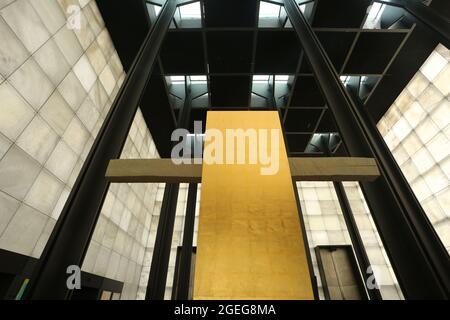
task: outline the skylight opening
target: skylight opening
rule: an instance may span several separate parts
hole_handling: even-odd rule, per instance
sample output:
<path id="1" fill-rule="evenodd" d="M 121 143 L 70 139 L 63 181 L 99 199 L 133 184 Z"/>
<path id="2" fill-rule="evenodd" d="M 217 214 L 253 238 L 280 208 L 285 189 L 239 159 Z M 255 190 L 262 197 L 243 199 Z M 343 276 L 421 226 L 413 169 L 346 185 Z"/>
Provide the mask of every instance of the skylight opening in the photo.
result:
<path id="1" fill-rule="evenodd" d="M 169 78 L 172 83 L 184 83 L 185 79 L 185 77 L 183 76 L 170 76 Z"/>
<path id="2" fill-rule="evenodd" d="M 308 5 L 304 4 L 301 4 L 303 5 L 299 5 L 299 7 L 302 13 L 304 14 L 306 10 L 306 6 Z"/>
<path id="3" fill-rule="evenodd" d="M 366 20 L 364 24 L 363 29 L 376 29 L 380 28 L 380 23 L 382 15 L 386 7 L 386 5 L 381 3 L 375 2 L 373 2 L 371 6 L 369 6 L 367 10 L 368 14 Z"/>
<path id="4" fill-rule="evenodd" d="M 278 5 L 262 1 L 260 1 L 259 18 L 278 18 L 280 13 L 281 7 L 282 6 Z"/>
<path id="5" fill-rule="evenodd" d="M 253 78 L 253 83 L 267 83 L 269 81 L 270 77 L 269 75 L 254 75 Z"/>
<path id="6" fill-rule="evenodd" d="M 199 75 L 197 76 L 190 76 L 190 79 L 193 83 L 198 84 L 206 84 L 207 82 L 207 76 Z"/>
<path id="7" fill-rule="evenodd" d="M 382 3 L 374 2 L 368 9 L 368 19 L 374 19 L 379 15 L 381 10 L 384 5 Z"/>
<path id="8" fill-rule="evenodd" d="M 345 85 L 347 85 L 350 80 L 350 76 L 340 76 L 340 78 L 341 82 Z"/>
<path id="9" fill-rule="evenodd" d="M 275 78 L 275 82 L 280 83 L 287 83 L 289 79 L 289 75 L 276 75 Z"/>
<path id="10" fill-rule="evenodd" d="M 153 8 L 156 16 L 158 16 L 162 8 L 161 6 L 154 5 Z"/>
<path id="11" fill-rule="evenodd" d="M 179 7 L 180 15 L 181 19 L 200 19 L 201 17 L 201 11 L 200 2 L 195 2 L 190 4 L 184 5 Z"/>

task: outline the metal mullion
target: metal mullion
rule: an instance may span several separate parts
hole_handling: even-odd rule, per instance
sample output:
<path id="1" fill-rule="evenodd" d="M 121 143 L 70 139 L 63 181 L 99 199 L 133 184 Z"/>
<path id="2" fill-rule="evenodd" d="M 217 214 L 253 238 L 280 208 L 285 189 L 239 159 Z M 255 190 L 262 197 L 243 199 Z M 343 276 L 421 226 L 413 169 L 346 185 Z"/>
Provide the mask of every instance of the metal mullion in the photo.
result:
<path id="1" fill-rule="evenodd" d="M 211 109 L 211 88 L 210 83 L 211 81 L 210 76 L 209 63 L 207 46 L 207 42 L 205 22 L 204 0 L 200 0 L 201 14 L 201 29 L 203 46 L 204 62 L 204 66 L 207 79 L 208 100 L 208 104 L 207 109 Z"/>

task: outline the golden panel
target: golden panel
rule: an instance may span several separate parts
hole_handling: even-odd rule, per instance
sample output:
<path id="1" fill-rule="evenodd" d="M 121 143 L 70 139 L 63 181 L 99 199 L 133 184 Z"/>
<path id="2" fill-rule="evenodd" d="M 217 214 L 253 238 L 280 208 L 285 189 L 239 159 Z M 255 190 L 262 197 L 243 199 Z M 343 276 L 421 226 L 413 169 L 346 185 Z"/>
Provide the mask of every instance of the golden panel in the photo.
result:
<path id="1" fill-rule="evenodd" d="M 202 189 L 193 299 L 313 299 L 313 293 L 291 175 L 280 124 L 278 113 L 270 111 L 214 111 L 207 114 L 207 129 L 219 129 L 225 137 L 225 129 L 279 129 L 279 171 L 274 175 L 261 175 L 261 164 L 220 164 L 209 164 L 205 157 L 202 172 Z M 246 159 L 248 159 L 249 148 L 247 144 Z M 269 139 L 268 148 L 272 146 Z"/>

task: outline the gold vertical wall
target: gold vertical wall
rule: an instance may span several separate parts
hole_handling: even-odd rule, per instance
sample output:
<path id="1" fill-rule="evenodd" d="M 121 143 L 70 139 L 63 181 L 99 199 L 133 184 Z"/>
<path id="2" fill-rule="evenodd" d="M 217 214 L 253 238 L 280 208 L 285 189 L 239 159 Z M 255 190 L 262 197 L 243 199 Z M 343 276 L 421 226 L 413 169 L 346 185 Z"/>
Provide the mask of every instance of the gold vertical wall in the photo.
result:
<path id="1" fill-rule="evenodd" d="M 260 165 L 244 164 L 203 164 L 200 215 L 194 289 L 194 299 L 313 299 L 313 292 L 307 262 L 290 171 L 279 119 L 278 113 L 270 111 L 207 112 L 207 129 L 219 129 L 225 138 L 225 129 L 280 129 L 279 158 L 279 172 L 274 175 L 260 175 Z"/>

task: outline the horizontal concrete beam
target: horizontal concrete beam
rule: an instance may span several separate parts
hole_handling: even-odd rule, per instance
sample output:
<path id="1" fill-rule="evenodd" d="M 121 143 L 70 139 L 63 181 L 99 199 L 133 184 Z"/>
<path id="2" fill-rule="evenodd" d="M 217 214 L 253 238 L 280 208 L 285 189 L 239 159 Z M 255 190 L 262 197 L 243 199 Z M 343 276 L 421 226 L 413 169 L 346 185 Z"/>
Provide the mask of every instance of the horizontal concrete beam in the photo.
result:
<path id="1" fill-rule="evenodd" d="M 107 169 L 106 176 L 107 180 L 111 182 L 122 183 L 201 183 L 202 168 L 202 164 L 191 164 L 175 165 L 171 159 L 118 159 L 116 160 L 111 160 Z M 289 158 L 290 167 L 293 180 L 298 181 L 371 181 L 377 178 L 380 174 L 375 160 L 371 158 L 339 157 L 302 158 Z"/>

